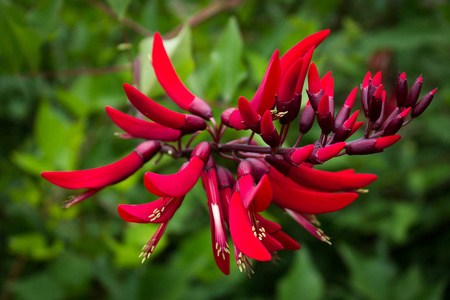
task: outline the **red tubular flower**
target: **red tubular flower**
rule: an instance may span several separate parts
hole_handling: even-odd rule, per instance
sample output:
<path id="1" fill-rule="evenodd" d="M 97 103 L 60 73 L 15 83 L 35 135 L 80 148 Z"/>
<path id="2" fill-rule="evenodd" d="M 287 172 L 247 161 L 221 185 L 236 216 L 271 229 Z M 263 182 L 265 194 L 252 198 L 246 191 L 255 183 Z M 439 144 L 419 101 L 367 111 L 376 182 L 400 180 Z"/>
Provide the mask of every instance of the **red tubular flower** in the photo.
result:
<path id="1" fill-rule="evenodd" d="M 414 83 L 411 88 L 408 94 L 407 100 L 406 107 L 410 107 L 414 108 L 419 97 L 422 85 L 422 76 L 419 76 Z"/>
<path id="2" fill-rule="evenodd" d="M 371 122 L 375 122 L 380 116 L 382 107 L 383 91 L 383 86 L 384 85 L 380 84 L 375 91 L 372 98 L 369 103 L 369 107 L 368 116 Z"/>
<path id="3" fill-rule="evenodd" d="M 201 117 L 207 120 L 214 116 L 211 107 L 203 100 L 192 94 L 183 84 L 176 73 L 164 47 L 162 39 L 160 34 L 157 31 L 154 36 L 152 54 L 152 63 L 157 79 L 170 98 L 181 108 Z"/>
<path id="4" fill-rule="evenodd" d="M 299 213 L 314 214 L 319 214 L 331 212 L 339 210 L 345 207 L 354 201 L 358 197 L 358 193 L 332 193 L 317 191 L 303 187 L 299 185 L 290 179 L 285 177 L 279 172 L 275 168 L 271 167 L 268 175 L 273 191 L 273 202 L 281 207 L 290 209 Z"/>
<path id="5" fill-rule="evenodd" d="M 406 75 L 403 71 L 403 73 L 399 74 L 396 85 L 396 90 L 397 106 L 401 108 L 406 106 L 408 95 L 408 88 Z"/>
<path id="6" fill-rule="evenodd" d="M 263 79 L 258 89 L 253 97 L 250 102 L 253 107 L 257 113 L 261 116 L 268 110 L 272 109 L 275 103 L 275 95 L 277 94 L 281 78 L 279 52 L 280 51 L 276 50 L 273 55 L 270 62 Z"/>
<path id="7" fill-rule="evenodd" d="M 242 119 L 246 126 L 254 132 L 258 134 L 261 132 L 260 124 L 261 122 L 261 117 L 247 100 L 245 97 L 239 97 L 238 102 L 238 106 L 240 115 Z"/>
<path id="8" fill-rule="evenodd" d="M 357 110 L 338 128 L 333 137 L 333 143 L 338 142 L 345 141 L 351 134 L 352 130 L 354 126 L 359 113 L 359 110 Z"/>
<path id="9" fill-rule="evenodd" d="M 362 155 L 371 154 L 383 151 L 386 148 L 391 146 L 397 142 L 401 137 L 400 135 L 390 135 L 392 136 L 387 136 L 375 139 L 366 139 L 355 142 L 347 145 L 346 152 L 349 155 Z"/>
<path id="10" fill-rule="evenodd" d="M 230 200 L 229 210 L 229 215 L 230 219 L 229 223 L 231 236 L 234 243 L 239 250 L 249 257 L 261 261 L 266 261 L 271 260 L 271 255 L 264 245 L 257 236 L 256 229 L 249 218 L 249 212 L 244 206 L 240 198 L 240 193 L 234 192 Z"/>
<path id="11" fill-rule="evenodd" d="M 332 112 L 330 105 L 330 97 L 326 94 L 324 94 L 324 95 L 319 102 L 318 107 L 317 121 L 321 129 L 323 134 L 326 135 L 330 133 L 332 131 L 334 122 L 334 111 Z"/>
<path id="12" fill-rule="evenodd" d="M 313 34 L 305 38 L 293 47 L 282 56 L 280 60 L 281 72 L 284 75 L 292 64 L 298 59 L 306 54 L 309 49 L 313 46 L 317 47 L 329 34 L 331 30 L 327 29 Z"/>
<path id="13" fill-rule="evenodd" d="M 338 142 L 322 148 L 314 148 L 312 152 L 307 161 L 313 163 L 317 164 L 321 164 L 328 160 L 335 157 L 343 150 L 347 143 L 343 142 Z"/>
<path id="14" fill-rule="evenodd" d="M 365 116 L 368 117 L 369 97 L 369 85 L 372 77 L 370 72 L 367 72 L 367 73 L 364 78 L 363 82 L 360 87 L 361 93 L 361 98 L 362 106 Z"/>
<path id="15" fill-rule="evenodd" d="M 373 174 L 364 174 L 349 172 L 351 170 L 346 170 L 339 172 L 331 172 L 318 170 L 305 166 L 305 164 L 301 164 L 297 167 L 288 164 L 282 161 L 276 160 L 269 160 L 270 164 L 281 173 L 299 185 L 311 189 L 321 191 L 329 192 L 348 191 L 357 190 L 368 185 L 377 179 L 377 176 Z"/>
<path id="16" fill-rule="evenodd" d="M 143 164 L 152 158 L 160 149 L 160 143 L 156 141 L 147 141 L 138 145 L 133 152 L 117 162 L 102 167 L 91 169 L 74 171 L 48 172 L 42 172 L 41 176 L 48 181 L 54 184 L 67 189 L 87 189 L 87 191 L 81 193 L 70 199 L 65 205 L 65 207 L 71 206 L 87 198 L 105 187 L 119 182 L 127 178 L 141 168 Z"/>
<path id="17" fill-rule="evenodd" d="M 148 191 L 157 196 L 163 196 L 180 197 L 185 195 L 189 191 L 190 191 L 200 177 L 203 168 L 209 158 L 210 152 L 210 147 L 208 142 L 201 142 L 193 149 L 190 161 L 177 173 L 169 175 L 162 175 L 150 172 L 147 172 L 144 177 L 144 184 Z"/>
<path id="18" fill-rule="evenodd" d="M 218 267 L 224 274 L 228 275 L 230 271 L 230 254 L 226 230 L 223 209 L 218 186 L 218 180 L 216 174 L 215 163 L 210 155 L 208 162 L 204 168 L 201 176 L 203 185 L 206 192 L 208 208 L 209 208 L 211 226 L 212 244 L 214 258 Z"/>
<path id="19" fill-rule="evenodd" d="M 334 123 L 334 130 L 332 131 L 336 132 L 349 117 L 352 108 L 355 100 L 357 91 L 357 87 L 355 87 L 349 95 L 346 100 L 344 104 L 341 108 L 336 116 Z"/>
<path id="20" fill-rule="evenodd" d="M 404 121 L 411 109 L 411 107 L 408 107 L 396 117 L 391 120 L 387 125 L 383 132 L 382 136 L 388 136 L 396 134 L 398 131 L 402 126 Z"/>
<path id="21" fill-rule="evenodd" d="M 299 80 L 301 80 L 302 73 L 303 67 L 303 58 L 299 58 L 289 69 L 284 76 L 281 81 L 277 97 L 276 102 L 277 111 L 285 113 L 280 119 L 280 124 L 288 124 L 297 117 L 300 109 L 301 103 L 301 89 L 299 94 L 296 91 L 296 87 Z"/>
<path id="22" fill-rule="evenodd" d="M 265 143 L 266 142 L 271 148 L 275 148 L 279 146 L 280 142 L 280 137 L 273 123 L 272 116 L 270 111 L 266 111 L 263 116 L 261 120 L 261 136 Z"/>
<path id="23" fill-rule="evenodd" d="M 206 124 L 204 120 L 197 116 L 181 114 L 170 110 L 158 104 L 143 94 L 131 85 L 125 83 L 123 86 L 129 100 L 140 112 L 150 119 L 164 126 L 181 130 L 184 134 L 191 133 L 199 130 L 203 130 L 206 128 Z"/>
<path id="24" fill-rule="evenodd" d="M 120 137 L 125 138 L 141 138 L 151 140 L 171 141 L 175 141 L 179 139 L 181 135 L 181 131 L 179 130 L 166 127 L 159 124 L 135 118 L 119 111 L 111 107 L 106 106 L 107 113 L 116 125 L 126 132 L 126 134 L 120 134 Z"/>
<path id="25" fill-rule="evenodd" d="M 316 238 L 331 245 L 330 238 L 330 237 L 325 234 L 324 233 L 321 229 L 319 229 L 315 226 L 302 214 L 296 212 L 289 209 L 285 209 L 286 212 L 297 222 Z"/>
<path id="26" fill-rule="evenodd" d="M 122 204 L 118 206 L 118 212 L 121 218 L 127 222 L 142 223 L 166 223 L 171 220 L 174 214 L 180 206 L 185 196 L 181 197 L 163 197 L 157 200 L 144 204 L 134 205 L 130 205 Z"/>
<path id="27" fill-rule="evenodd" d="M 422 114 L 429 105 L 433 99 L 434 96 L 437 89 L 437 88 L 428 93 L 417 103 L 412 112 L 411 115 L 412 118 L 415 118 Z"/>
<path id="28" fill-rule="evenodd" d="M 265 210 L 269 205 L 272 199 L 272 190 L 266 174 L 264 174 L 259 181 L 255 188 L 255 179 L 253 175 L 253 164 L 247 160 L 243 160 L 239 164 L 237 172 L 238 178 L 238 187 L 240 196 L 242 203 L 246 209 L 249 209 L 250 205 L 253 204 L 255 211 L 259 212 Z"/>

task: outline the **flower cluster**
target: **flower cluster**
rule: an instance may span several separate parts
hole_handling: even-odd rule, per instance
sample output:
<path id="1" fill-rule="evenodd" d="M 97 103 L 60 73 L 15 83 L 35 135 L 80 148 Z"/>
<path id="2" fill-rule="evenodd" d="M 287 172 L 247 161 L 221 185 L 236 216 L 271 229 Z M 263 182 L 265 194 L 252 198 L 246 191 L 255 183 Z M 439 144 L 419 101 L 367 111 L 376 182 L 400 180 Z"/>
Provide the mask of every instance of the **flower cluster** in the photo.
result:
<path id="1" fill-rule="evenodd" d="M 314 165 L 342 155 L 357 155 L 377 153 L 394 144 L 401 138 L 397 131 L 423 112 L 431 102 L 436 90 L 429 92 L 418 101 L 423 77 L 418 77 L 409 90 L 405 73 L 399 74 L 395 89 L 396 108 L 389 112 L 381 72 L 375 74 L 367 73 L 360 87 L 362 114 L 352 110 L 359 88 L 354 88 L 335 115 L 334 80 L 330 72 L 320 77 L 316 66 L 311 61 L 315 48 L 329 35 L 329 30 L 322 30 L 302 40 L 280 58 L 278 50 L 274 52 L 260 86 L 250 101 L 243 97 L 238 98 L 238 107 L 228 109 L 223 112 L 218 125 L 207 102 L 192 94 L 179 79 L 165 50 L 161 36 L 155 33 L 151 60 L 157 79 L 168 95 L 186 114 L 169 110 L 149 98 L 131 85 L 124 84 L 125 93 L 133 106 L 152 122 L 125 114 L 111 107 L 106 107 L 107 114 L 118 127 L 126 132 L 119 137 L 145 139 L 128 156 L 112 164 L 94 169 L 63 172 L 43 172 L 42 177 L 54 184 L 67 189 L 86 189 L 66 202 L 65 207 L 76 204 L 106 187 L 121 181 L 134 173 L 158 153 L 187 159 L 176 174 L 164 175 L 148 172 L 143 176 L 146 190 L 160 198 L 149 203 L 136 205 L 122 204 L 117 209 L 123 221 L 139 223 L 159 223 L 158 229 L 145 246 L 141 255 L 145 261 L 152 254 L 170 221 L 190 191 L 201 177 L 210 217 L 213 256 L 219 269 L 226 275 L 230 270 L 230 236 L 233 243 L 235 261 L 241 271 L 252 273 L 251 260 L 270 261 L 277 251 L 299 249 L 300 245 L 283 231 L 280 225 L 260 215 L 273 203 L 284 211 L 315 237 L 330 244 L 330 239 L 318 226 L 316 215 L 337 211 L 352 203 L 377 176 L 372 174 L 360 174 L 350 170 L 331 172 L 314 169 Z M 322 132 L 314 144 L 299 146 L 302 138 L 311 128 L 316 118 Z M 299 115 L 298 139 L 291 148 L 284 145 L 291 124 Z M 249 131 L 248 137 L 221 143 L 226 128 Z M 234 173 L 225 165 L 216 164 L 220 157 L 239 162 Z M 205 130 L 211 134 L 211 141 L 202 141 L 191 147 L 198 133 Z M 308 83 L 308 102 L 302 107 L 302 93 L 306 79 Z M 346 141 L 365 124 L 362 138 Z M 266 146 L 254 140 L 254 135 L 260 135 Z M 181 137 L 191 135 L 190 139 L 183 144 Z"/>

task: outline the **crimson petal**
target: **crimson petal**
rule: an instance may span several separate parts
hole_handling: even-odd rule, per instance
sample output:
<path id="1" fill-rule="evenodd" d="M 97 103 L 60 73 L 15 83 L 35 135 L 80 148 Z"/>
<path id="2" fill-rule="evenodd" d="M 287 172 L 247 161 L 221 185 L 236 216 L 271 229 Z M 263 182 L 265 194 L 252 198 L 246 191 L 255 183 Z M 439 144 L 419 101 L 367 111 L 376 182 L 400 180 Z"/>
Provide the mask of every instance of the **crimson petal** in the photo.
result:
<path id="1" fill-rule="evenodd" d="M 179 207 L 183 201 L 183 197 L 176 198 L 168 197 L 164 197 L 148 203 L 137 205 L 127 205 L 123 204 L 118 206 L 118 212 L 121 218 L 127 222 L 142 223 L 164 223 L 169 221 L 173 216 L 175 212 Z"/>
<path id="2" fill-rule="evenodd" d="M 267 261 L 271 260 L 271 256 L 267 249 L 257 237 L 256 238 L 252 229 L 252 225 L 249 219 L 248 212 L 242 204 L 239 193 L 234 192 L 230 201 L 229 213 L 230 219 L 230 231 L 232 239 L 238 249 L 248 257 L 261 261 Z"/>
<path id="3" fill-rule="evenodd" d="M 114 123 L 123 130 L 127 132 L 131 137 L 141 138 L 151 140 L 174 141 L 178 140 L 181 135 L 181 131 L 179 130 L 163 126 L 159 124 L 139 119 L 128 115 L 108 106 L 106 106 L 107 113 Z"/>
<path id="4" fill-rule="evenodd" d="M 152 64 L 157 78 L 159 82 L 168 95 L 179 107 L 192 113 L 200 116 L 205 119 L 210 119 L 213 115 L 211 107 L 203 100 L 192 94 L 183 84 L 176 73 L 164 47 L 162 39 L 160 34 L 157 31 L 154 36 L 152 54 Z"/>
<path id="5" fill-rule="evenodd" d="M 101 167 L 90 169 L 74 171 L 48 172 L 42 172 L 41 176 L 48 181 L 54 184 L 67 189 L 100 188 L 117 183 L 125 179 L 137 171 L 144 163 L 150 159 L 159 151 L 160 147 L 159 142 L 153 141 L 147 141 L 140 144 L 133 152 L 117 162 Z"/>

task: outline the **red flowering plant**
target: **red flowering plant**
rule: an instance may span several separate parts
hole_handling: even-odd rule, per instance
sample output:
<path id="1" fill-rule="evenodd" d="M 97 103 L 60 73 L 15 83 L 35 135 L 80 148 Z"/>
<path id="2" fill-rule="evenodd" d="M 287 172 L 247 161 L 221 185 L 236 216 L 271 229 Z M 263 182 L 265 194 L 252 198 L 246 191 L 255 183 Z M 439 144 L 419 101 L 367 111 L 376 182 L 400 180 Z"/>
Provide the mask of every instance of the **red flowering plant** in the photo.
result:
<path id="1" fill-rule="evenodd" d="M 61 172 L 43 172 L 42 177 L 54 184 L 67 189 L 86 189 L 68 200 L 64 206 L 68 207 L 80 202 L 108 186 L 120 182 L 134 173 L 157 154 L 166 154 L 175 159 L 187 159 L 176 174 L 164 175 L 149 172 L 145 173 L 144 184 L 147 190 L 160 198 L 149 203 L 136 205 L 124 204 L 117 206 L 120 217 L 127 222 L 160 224 L 156 232 L 144 247 L 141 255 L 144 261 L 152 254 L 170 221 L 190 191 L 201 177 L 210 217 L 213 256 L 219 269 L 226 275 L 230 272 L 230 238 L 233 243 L 235 261 L 241 271 L 252 273 L 251 260 L 270 261 L 278 251 L 300 249 L 300 245 L 282 230 L 280 225 L 266 218 L 261 214 L 273 204 L 285 212 L 315 237 L 331 245 L 330 239 L 319 227 L 317 215 L 337 211 L 352 203 L 377 176 L 372 174 L 363 174 L 350 170 L 331 172 L 315 169 L 314 166 L 343 155 L 366 155 L 380 152 L 399 141 L 398 130 L 423 113 L 433 99 L 436 89 L 426 94 L 418 102 L 423 77 L 418 77 L 409 90 L 405 73 L 399 74 L 395 89 L 397 107 L 388 113 L 381 71 L 375 74 L 367 73 L 360 87 L 362 113 L 352 111 L 359 87 L 352 90 L 341 108 L 335 114 L 334 81 L 330 71 L 321 77 L 315 65 L 311 62 L 314 51 L 329 34 L 329 30 L 323 30 L 305 38 L 280 57 L 278 50 L 274 52 L 260 85 L 250 101 L 243 97 L 238 98 L 238 106 L 224 110 L 218 123 L 208 102 L 196 96 L 180 81 L 165 50 L 161 36 L 157 32 L 154 37 L 151 60 L 157 79 L 167 94 L 185 113 L 172 111 L 153 101 L 130 84 L 123 85 L 126 94 L 132 105 L 150 121 L 131 116 L 106 106 L 107 114 L 118 127 L 126 132 L 119 137 L 145 139 L 128 156 L 112 164 L 95 169 Z M 316 118 L 321 133 L 316 143 L 302 146 L 302 137 L 310 130 Z M 226 129 L 249 132 L 247 137 L 229 141 L 222 141 Z M 226 164 L 218 165 L 219 157 L 239 162 L 234 173 Z M 200 141 L 194 146 L 197 134 L 206 130 L 211 135 L 210 141 Z M 294 145 L 286 145 L 286 138 L 289 131 L 299 135 Z M 308 84 L 308 100 L 302 108 L 302 94 L 306 79 Z M 361 138 L 349 140 L 360 128 L 364 132 Z M 296 119 L 300 119 L 298 129 L 290 128 Z M 263 142 L 259 143 L 253 138 L 259 134 Z M 191 135 L 185 144 L 181 138 Z"/>

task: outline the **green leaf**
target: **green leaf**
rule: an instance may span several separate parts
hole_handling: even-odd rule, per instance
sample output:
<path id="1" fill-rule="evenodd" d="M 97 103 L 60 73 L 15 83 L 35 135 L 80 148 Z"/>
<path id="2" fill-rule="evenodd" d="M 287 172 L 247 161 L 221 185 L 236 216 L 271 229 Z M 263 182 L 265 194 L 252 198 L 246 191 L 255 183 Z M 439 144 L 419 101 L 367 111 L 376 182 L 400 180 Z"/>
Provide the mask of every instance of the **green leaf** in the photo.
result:
<path id="1" fill-rule="evenodd" d="M 396 277 L 396 271 L 395 266 L 390 263 L 384 256 L 370 257 L 365 257 L 349 246 L 340 245 L 338 249 L 346 265 L 350 272 L 350 285 L 357 291 L 367 299 L 392 299 L 393 290 L 392 285 Z"/>
<path id="2" fill-rule="evenodd" d="M 130 0 L 107 0 L 108 3 L 114 11 L 120 20 L 121 19 L 122 19 L 125 14 L 128 7 L 130 3 Z"/>
<path id="3" fill-rule="evenodd" d="M 14 284 L 14 291 L 16 296 L 18 296 L 13 298 L 16 299 L 31 300 L 38 299 L 55 300 L 60 299 L 64 299 L 64 291 L 62 287 L 54 279 L 50 274 L 46 273 L 39 273 L 36 275 L 32 275 L 24 278 Z"/>
<path id="4" fill-rule="evenodd" d="M 308 299 L 313 300 L 320 299 L 324 296 L 325 285 L 324 281 L 320 273 L 314 265 L 312 257 L 306 247 L 302 247 L 300 251 L 295 251 L 295 258 L 292 266 L 289 272 L 278 282 L 277 291 L 277 299 L 283 300 L 296 299 Z"/>
<path id="5" fill-rule="evenodd" d="M 56 241 L 51 245 L 47 243 L 44 236 L 40 233 L 36 232 L 31 232 L 33 233 L 29 233 L 11 236 L 8 241 L 9 251 L 14 254 L 18 254 L 36 260 L 47 260 L 53 258 L 63 250 L 63 245 L 61 241 Z"/>
<path id="6" fill-rule="evenodd" d="M 51 34 L 59 29 L 59 25 L 60 11 L 62 7 L 63 1 L 61 0 L 46 0 L 38 2 L 38 6 L 30 12 L 27 16 L 28 23 L 36 30 L 40 33 L 42 38 L 45 39 Z"/>
<path id="7" fill-rule="evenodd" d="M 189 26 L 184 26 L 178 35 L 174 38 L 164 41 L 164 45 L 168 55 L 171 60 L 175 70 L 182 81 L 185 80 L 194 68 L 194 61 L 192 56 L 191 33 Z M 157 81 L 153 68 L 148 57 L 151 56 L 153 41 L 153 36 L 142 40 L 139 46 L 140 64 L 140 76 L 139 87 L 140 91 L 153 97 L 163 93 L 162 89 L 159 85 L 155 85 Z"/>
<path id="8" fill-rule="evenodd" d="M 59 282 L 64 286 L 73 290 L 75 289 L 77 290 L 87 286 L 89 282 L 92 275 L 93 269 L 90 262 L 86 259 L 77 256 L 69 252 L 65 252 L 58 256 L 56 260 L 51 264 L 50 269 L 55 279 Z"/>
<path id="9" fill-rule="evenodd" d="M 247 73 L 242 61 L 243 53 L 243 43 L 238 24 L 235 17 L 230 17 L 228 22 L 220 37 L 215 49 L 211 52 L 212 72 L 211 81 L 209 85 L 214 84 L 218 85 L 219 90 L 225 102 L 230 102 L 232 99 L 238 87 L 246 77 Z"/>

